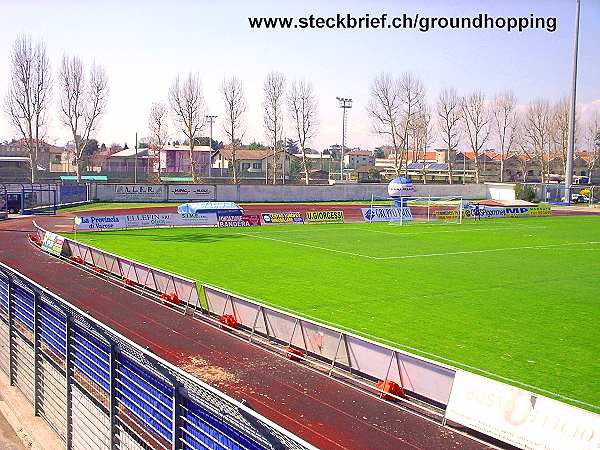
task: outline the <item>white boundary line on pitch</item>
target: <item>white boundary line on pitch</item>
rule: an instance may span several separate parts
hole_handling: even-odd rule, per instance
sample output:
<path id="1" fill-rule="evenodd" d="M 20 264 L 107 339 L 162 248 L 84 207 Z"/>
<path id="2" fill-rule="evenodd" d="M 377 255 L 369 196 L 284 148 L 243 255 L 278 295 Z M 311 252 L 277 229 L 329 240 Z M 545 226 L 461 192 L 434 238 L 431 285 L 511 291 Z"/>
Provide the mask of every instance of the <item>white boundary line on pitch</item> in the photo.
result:
<path id="1" fill-rule="evenodd" d="M 511 384 L 520 386 L 548 394 L 557 398 L 561 398 L 575 403 L 587 406 L 595 410 L 600 411 L 600 406 L 583 401 L 542 388 L 507 377 L 455 360 L 448 358 L 410 346 L 367 333 L 336 323 L 319 318 L 261 299 L 233 291 L 228 291 L 234 294 L 246 297 L 250 299 L 297 315 L 318 322 L 330 325 L 376 341 L 384 342 L 398 347 L 432 357 L 434 359 L 447 362 L 453 365 L 491 376 L 499 380 L 505 381 Z"/>
<path id="2" fill-rule="evenodd" d="M 349 229 L 368 232 L 392 235 L 400 237 L 404 236 L 428 234 L 447 233 L 458 233 L 484 231 L 484 232 L 491 231 L 517 230 L 524 229 L 545 229 L 549 227 L 545 226 L 499 226 L 484 228 L 477 228 L 454 230 L 442 230 L 415 232 L 395 232 L 379 230 L 369 229 L 368 224 L 364 223 L 364 227 L 348 226 L 344 226 L 344 229 Z M 285 234 L 308 233 L 315 233 L 321 231 L 326 231 L 339 232 L 341 227 L 313 229 L 294 227 L 294 225 L 289 225 L 295 229 L 285 230 L 272 230 L 266 227 L 260 232 L 271 233 Z M 346 225 L 344 224 L 335 224 L 338 225 Z"/>
<path id="3" fill-rule="evenodd" d="M 358 253 L 348 252 L 346 251 L 317 246 L 310 244 L 302 243 L 291 241 L 270 237 L 247 233 L 240 232 L 239 234 L 250 237 L 258 239 L 270 240 L 272 241 L 311 248 L 321 250 L 354 256 L 375 260 L 380 259 L 377 257 L 371 256 Z"/>
<path id="4" fill-rule="evenodd" d="M 503 251 L 537 249 L 544 249 L 568 246 L 585 245 L 591 245 L 600 244 L 600 241 L 589 241 L 587 242 L 579 242 L 569 243 L 553 244 L 534 246 L 508 247 L 504 248 L 490 249 L 463 251 L 443 253 L 420 254 L 414 255 L 391 256 L 387 257 L 377 257 L 376 259 L 382 260 L 403 259 L 407 259 L 424 257 L 447 256 L 467 254 L 472 254 Z"/>
<path id="5" fill-rule="evenodd" d="M 412 259 L 426 257 L 449 256 L 469 254 L 474 254 L 505 251 L 536 249 L 545 249 L 569 246 L 586 245 L 591 245 L 600 244 L 600 241 L 594 241 L 554 244 L 534 246 L 509 247 L 503 248 L 476 250 L 464 251 L 441 253 L 437 253 L 395 256 L 379 257 L 324 247 L 303 243 L 248 233 L 238 233 L 252 238 L 267 240 L 321 250 L 380 261 L 404 259 Z"/>

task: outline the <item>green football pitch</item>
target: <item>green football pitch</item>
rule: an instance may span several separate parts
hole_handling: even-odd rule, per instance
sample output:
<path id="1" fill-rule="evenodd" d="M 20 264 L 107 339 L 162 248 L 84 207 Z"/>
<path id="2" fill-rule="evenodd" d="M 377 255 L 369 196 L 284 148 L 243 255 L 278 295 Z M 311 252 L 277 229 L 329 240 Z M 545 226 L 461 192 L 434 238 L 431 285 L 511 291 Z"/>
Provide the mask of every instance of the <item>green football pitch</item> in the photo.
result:
<path id="1" fill-rule="evenodd" d="M 550 396 L 596 412 L 600 409 L 600 217 L 553 217 L 547 218 L 508 219 L 441 225 L 414 224 L 400 227 L 383 224 L 290 225 L 246 228 L 170 228 L 88 233 L 79 233 L 77 239 L 100 248 L 256 299 L 263 302 L 459 367 Z"/>

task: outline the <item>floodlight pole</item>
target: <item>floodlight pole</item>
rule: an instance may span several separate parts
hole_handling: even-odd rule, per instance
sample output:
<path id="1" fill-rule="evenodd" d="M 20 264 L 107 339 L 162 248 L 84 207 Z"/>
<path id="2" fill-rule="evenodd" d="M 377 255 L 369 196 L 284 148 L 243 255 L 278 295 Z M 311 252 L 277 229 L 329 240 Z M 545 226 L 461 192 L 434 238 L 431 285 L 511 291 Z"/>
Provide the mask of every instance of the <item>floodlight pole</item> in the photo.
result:
<path id="1" fill-rule="evenodd" d="M 573 167 L 575 136 L 575 131 L 576 99 L 577 77 L 578 51 L 579 26 L 580 18 L 580 0 L 576 0 L 576 12 L 575 29 L 573 53 L 571 102 L 570 107 L 567 158 L 565 170 L 565 202 L 571 204 L 571 188 L 573 180 Z"/>
<path id="2" fill-rule="evenodd" d="M 346 110 L 352 108 L 352 99 L 348 98 L 336 97 L 339 103 L 339 107 L 343 109 L 342 144 L 342 147 L 340 161 L 340 181 L 343 181 L 344 155 L 345 149 L 346 125 Z"/>
<path id="3" fill-rule="evenodd" d="M 137 184 L 137 172 L 138 152 L 138 142 L 137 131 L 135 134 L 135 149 L 134 168 L 134 183 Z"/>
<path id="4" fill-rule="evenodd" d="M 219 116 L 215 115 L 206 115 L 206 118 L 209 122 L 210 126 L 209 155 L 208 176 L 208 178 L 211 178 L 212 173 L 211 169 L 212 163 L 212 156 L 213 126 L 214 120 Z"/>

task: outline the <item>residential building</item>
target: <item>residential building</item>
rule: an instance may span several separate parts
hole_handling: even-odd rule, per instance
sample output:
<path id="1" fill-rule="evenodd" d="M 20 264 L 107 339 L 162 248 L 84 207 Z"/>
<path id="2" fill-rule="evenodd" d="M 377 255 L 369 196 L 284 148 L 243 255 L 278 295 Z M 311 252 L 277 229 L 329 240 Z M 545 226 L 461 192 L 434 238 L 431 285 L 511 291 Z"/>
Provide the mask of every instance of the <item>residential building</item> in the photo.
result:
<path id="1" fill-rule="evenodd" d="M 344 154 L 344 167 L 347 169 L 355 169 L 361 166 L 372 166 L 375 162 L 375 158 L 372 152 L 358 149 L 354 149 L 349 151 Z"/>

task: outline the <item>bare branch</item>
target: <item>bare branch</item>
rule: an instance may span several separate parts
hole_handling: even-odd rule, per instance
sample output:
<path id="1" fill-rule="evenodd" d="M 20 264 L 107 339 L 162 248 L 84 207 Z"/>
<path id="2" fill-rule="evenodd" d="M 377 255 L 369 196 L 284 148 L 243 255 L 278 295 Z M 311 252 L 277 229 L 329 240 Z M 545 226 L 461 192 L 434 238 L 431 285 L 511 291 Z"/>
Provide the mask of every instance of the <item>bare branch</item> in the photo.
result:
<path id="1" fill-rule="evenodd" d="M 437 104 L 438 125 L 442 135 L 442 139 L 446 148 L 446 157 L 448 168 L 449 183 L 453 184 L 452 169 L 452 164 L 455 152 L 460 142 L 461 133 L 460 120 L 460 104 L 458 96 L 455 90 L 452 88 L 450 89 L 445 89 L 440 93 Z"/>
<path id="2" fill-rule="evenodd" d="M 474 154 L 475 164 L 475 179 L 476 183 L 480 183 L 480 153 L 488 139 L 490 134 L 490 116 L 486 101 L 485 95 L 480 91 L 476 91 L 461 100 L 461 116 L 466 133 L 472 150 Z"/>
<path id="3" fill-rule="evenodd" d="M 367 111 L 370 115 L 373 129 L 375 132 L 387 138 L 393 147 L 394 165 L 395 175 L 399 175 L 402 164 L 403 153 L 400 152 L 398 135 L 398 131 L 402 110 L 402 103 L 400 92 L 399 83 L 388 74 L 382 73 L 372 82 L 370 90 L 370 100 L 367 107 Z"/>
<path id="4" fill-rule="evenodd" d="M 230 162 L 232 170 L 232 177 L 234 185 L 238 183 L 237 172 L 236 148 L 241 141 L 244 131 L 244 118 L 246 110 L 246 103 L 243 85 L 239 78 L 232 76 L 231 78 L 222 80 L 221 92 L 223 97 L 225 113 L 223 124 L 223 131 L 230 141 L 231 153 Z"/>
<path id="5" fill-rule="evenodd" d="M 312 83 L 302 80 L 300 81 L 294 81 L 291 86 L 288 95 L 288 108 L 293 121 L 300 148 L 302 154 L 304 173 L 305 171 L 305 183 L 309 185 L 309 166 L 308 159 L 306 155 L 306 148 L 307 142 L 315 135 L 317 124 L 317 117 L 318 105 L 316 97 L 313 91 Z"/>
<path id="6" fill-rule="evenodd" d="M 9 87 L 5 99 L 5 111 L 12 126 L 19 132 L 28 151 L 30 160 L 32 182 L 35 182 L 37 170 L 38 158 L 41 141 L 44 130 L 47 110 L 50 102 L 52 81 L 50 65 L 45 44 L 41 41 L 32 46 L 29 35 L 20 35 L 15 41 L 11 55 L 11 61 Z"/>
<path id="7" fill-rule="evenodd" d="M 264 82 L 263 87 L 264 98 L 263 103 L 263 121 L 267 137 L 273 152 L 273 176 L 272 181 L 275 185 L 277 174 L 277 151 L 283 138 L 284 105 L 285 85 L 285 76 L 277 72 L 270 72 L 267 76 Z"/>
<path id="8" fill-rule="evenodd" d="M 84 75 L 84 69 L 81 60 L 77 57 L 69 57 L 65 55 L 62 60 L 59 73 L 60 95 L 60 117 L 64 125 L 70 129 L 75 147 L 75 158 L 77 177 L 77 181 L 81 182 L 81 165 L 84 149 L 98 128 L 100 119 L 106 109 L 108 94 L 108 82 L 105 70 L 100 66 L 92 63 L 88 79 Z"/>
<path id="9" fill-rule="evenodd" d="M 189 145 L 190 175 L 194 183 L 198 181 L 197 172 L 193 151 L 196 140 L 205 124 L 205 105 L 200 78 L 197 74 L 189 73 L 186 78 L 181 81 L 178 75 L 173 82 L 169 91 L 169 103 L 174 119 L 188 140 Z"/>

